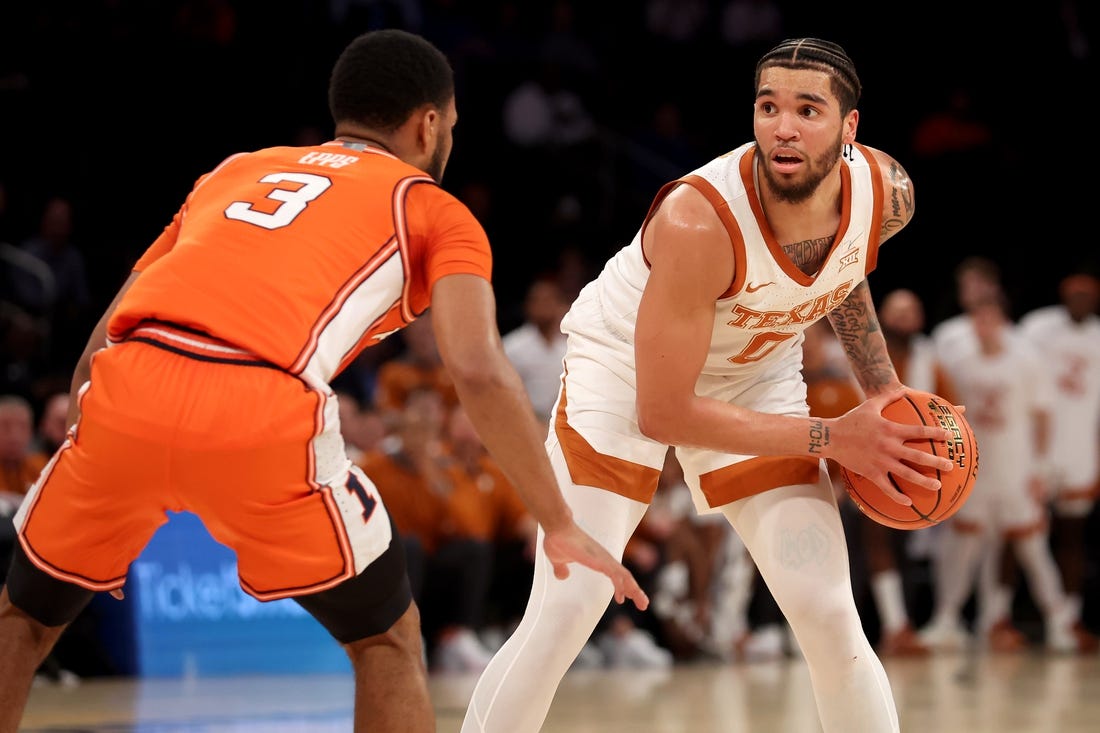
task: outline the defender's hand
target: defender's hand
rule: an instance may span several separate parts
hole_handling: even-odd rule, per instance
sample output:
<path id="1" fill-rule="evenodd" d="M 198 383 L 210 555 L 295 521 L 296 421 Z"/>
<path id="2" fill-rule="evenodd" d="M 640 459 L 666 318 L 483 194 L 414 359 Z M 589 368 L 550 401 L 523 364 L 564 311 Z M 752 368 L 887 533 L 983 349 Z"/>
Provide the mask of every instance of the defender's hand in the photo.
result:
<path id="1" fill-rule="evenodd" d="M 648 596 L 640 587 L 631 573 L 594 539 L 578 527 L 575 522 L 571 522 L 563 528 L 545 534 L 543 545 L 545 552 L 553 567 L 555 576 L 559 579 L 567 578 L 570 572 L 568 563 L 577 562 L 606 576 L 612 581 L 614 588 L 614 597 L 617 603 L 624 603 L 626 598 L 631 598 L 638 610 L 645 610 L 649 604 Z"/>

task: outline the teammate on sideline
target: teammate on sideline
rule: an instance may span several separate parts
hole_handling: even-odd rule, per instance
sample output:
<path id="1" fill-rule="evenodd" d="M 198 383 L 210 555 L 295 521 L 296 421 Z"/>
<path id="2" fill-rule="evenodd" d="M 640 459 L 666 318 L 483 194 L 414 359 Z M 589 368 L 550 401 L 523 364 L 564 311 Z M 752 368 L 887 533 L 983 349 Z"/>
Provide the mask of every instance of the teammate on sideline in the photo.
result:
<path id="1" fill-rule="evenodd" d="M 940 483 L 917 468 L 949 469 L 950 462 L 906 445 L 908 439 L 947 441 L 949 431 L 933 426 L 904 426 L 881 417 L 883 407 L 904 394 L 881 337 L 866 277 L 876 264 L 879 245 L 906 225 L 913 214 L 913 190 L 907 175 L 893 157 L 856 143 L 860 84 L 854 65 L 840 45 L 804 37 L 785 41 L 762 56 L 755 73 L 754 139 L 660 189 L 635 239 L 610 259 L 599 276 L 585 287 L 562 322 L 568 339 L 563 382 L 546 447 L 574 514 L 613 554 L 620 554 L 654 494 L 668 445 L 675 447 L 698 510 L 723 513 L 745 543 L 788 620 L 808 663 L 821 723 L 826 733 L 898 731 L 897 711 L 885 672 L 864 633 L 852 593 L 843 528 L 823 459 L 830 458 L 870 478 L 901 504 L 910 501 L 891 486 L 887 472 L 934 491 Z M 603 577 L 581 570 L 562 583 L 551 582 L 549 563 L 539 558 L 526 616 L 478 680 L 465 717 L 463 733 L 532 733 L 542 726 L 559 683 L 608 603 L 612 589 Z M 810 418 L 800 373 L 803 330 L 827 315 L 869 400 L 839 418 Z"/>
<path id="2" fill-rule="evenodd" d="M 630 573 L 574 523 L 541 444 L 543 434 L 520 380 L 501 349 L 490 276 L 491 252 L 485 233 L 469 210 L 439 186 L 450 152 L 456 115 L 453 74 L 445 56 L 423 38 L 400 31 L 383 30 L 360 35 L 343 51 L 331 74 L 329 97 L 336 139 L 320 146 L 272 148 L 230 157 L 199 180 L 174 219 L 141 258 L 96 327 L 74 374 L 70 436 L 41 474 L 15 518 L 20 539 L 6 587 L 0 594 L 0 732 L 16 731 L 37 666 L 65 627 L 98 591 L 120 592 L 131 564 L 171 509 L 198 513 L 214 537 L 236 551 L 242 586 L 259 600 L 293 597 L 345 647 L 355 670 L 354 731 L 435 731 L 423 662 L 418 608 L 412 603 L 399 539 L 370 479 L 349 461 L 340 432 L 337 401 L 328 383 L 364 349 L 431 309 L 438 346 L 472 422 L 544 528 L 543 548 L 560 579 L 575 561 L 608 576 L 617 599 L 649 603 Z"/>
<path id="3" fill-rule="evenodd" d="M 1063 277 L 1059 283 L 1059 303 L 1036 308 L 1025 314 L 1019 322 L 1019 333 L 1046 356 L 1048 367 L 1053 372 L 1055 388 L 1050 426 L 1050 470 L 1048 476 L 1052 482 L 1051 516 L 1055 555 L 1071 606 L 1070 615 L 1081 651 L 1096 652 L 1100 647 L 1100 640 L 1082 624 L 1082 592 L 1088 571 L 1087 522 L 1100 493 L 1100 313 L 1100 277 L 1083 267 Z"/>

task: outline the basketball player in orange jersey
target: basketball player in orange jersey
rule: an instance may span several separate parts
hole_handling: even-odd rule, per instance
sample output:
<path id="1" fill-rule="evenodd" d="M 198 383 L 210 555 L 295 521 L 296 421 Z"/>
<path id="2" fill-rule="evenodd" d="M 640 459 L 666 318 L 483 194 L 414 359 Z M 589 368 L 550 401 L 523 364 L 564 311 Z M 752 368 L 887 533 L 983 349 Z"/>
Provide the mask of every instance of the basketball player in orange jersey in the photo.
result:
<path id="1" fill-rule="evenodd" d="M 148 248 L 95 329 L 74 375 L 70 436 L 44 469 L 15 517 L 20 539 L 6 588 L 0 594 L 0 732 L 16 732 L 35 669 L 66 626 L 98 591 L 120 592 L 130 566 L 171 509 L 199 514 L 214 538 L 236 551 L 242 588 L 260 600 L 293 597 L 345 647 L 355 670 L 354 731 L 435 731 L 434 713 L 427 693 L 418 611 L 411 598 L 399 539 L 369 477 L 348 460 L 340 432 L 337 401 L 328 383 L 363 350 L 431 309 L 438 346 L 469 416 L 544 529 L 543 548 L 557 578 L 567 578 L 575 561 L 607 577 L 619 601 L 649 602 L 630 574 L 574 522 L 541 445 L 542 432 L 520 380 L 501 349 L 490 276 L 490 244 L 471 212 L 438 185 L 449 157 L 456 114 L 452 71 L 444 55 L 419 36 L 389 29 L 360 35 L 341 54 L 331 75 L 329 97 L 336 139 L 311 147 L 278 147 L 232 156 L 199 181 L 162 235 Z"/>
<path id="2" fill-rule="evenodd" d="M 860 84 L 854 65 L 841 46 L 807 37 L 783 42 L 765 54 L 755 69 L 754 139 L 660 189 L 635 239 L 617 253 L 577 297 L 561 325 L 568 337 L 563 382 L 546 445 L 576 519 L 618 556 L 649 506 L 669 445 L 673 445 L 699 511 L 721 512 L 740 535 L 781 608 L 807 661 L 822 726 L 826 733 L 898 731 L 896 708 L 884 669 L 864 633 L 853 597 L 842 525 L 824 460 L 830 458 L 870 479 L 903 505 L 911 501 L 893 488 L 887 474 L 913 480 L 922 489 L 937 490 L 940 482 L 919 468 L 949 470 L 950 462 L 905 444 L 909 440 L 948 441 L 950 434 L 940 427 L 903 425 L 883 418 L 881 410 L 905 392 L 889 359 L 866 279 L 876 264 L 879 245 L 906 225 L 913 214 L 913 190 L 905 170 L 887 154 L 856 143 Z M 541 728 L 559 682 L 602 614 L 613 590 L 605 578 L 582 569 L 558 584 L 545 557 L 539 559 L 525 617 L 479 678 L 464 720 L 463 733 L 531 733 Z M 838 418 L 810 417 L 801 372 L 803 330 L 828 316 L 868 400 Z"/>

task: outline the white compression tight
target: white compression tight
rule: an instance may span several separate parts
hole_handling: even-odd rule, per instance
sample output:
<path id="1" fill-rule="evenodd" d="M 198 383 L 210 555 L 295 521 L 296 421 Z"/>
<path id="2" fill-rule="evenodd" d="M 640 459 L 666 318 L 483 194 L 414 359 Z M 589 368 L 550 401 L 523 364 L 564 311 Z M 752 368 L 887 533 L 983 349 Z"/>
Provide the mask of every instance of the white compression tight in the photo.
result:
<path id="1" fill-rule="evenodd" d="M 745 542 L 791 625 L 808 664 L 824 733 L 881 733 L 898 730 L 897 714 L 886 675 L 865 636 L 852 596 L 845 538 L 831 490 L 823 478 L 820 484 L 780 488 L 726 506 L 724 513 Z M 611 582 L 602 575 L 574 563 L 569 579 L 557 581 L 540 550 L 530 600 L 518 628 L 492 660 L 475 687 L 462 728 L 463 733 L 536 733 L 542 726 L 559 683 L 605 611 L 612 594 Z M 564 484 L 563 491 L 578 523 L 618 558 L 646 509 L 645 505 L 599 489 Z"/>
<path id="2" fill-rule="evenodd" d="M 845 536 L 830 486 L 824 478 L 818 484 L 793 486 L 772 490 L 728 505 L 723 512 L 748 548 L 797 639 L 808 666 L 823 732 L 876 733 L 899 730 L 896 707 L 885 671 L 867 639 L 853 597 Z"/>
<path id="3" fill-rule="evenodd" d="M 560 681 L 590 636 L 612 597 L 613 586 L 606 576 L 574 563 L 566 580 L 557 580 L 542 550 L 543 531 L 540 526 L 532 591 L 525 613 L 516 630 L 494 656 L 475 687 L 462 728 L 462 733 L 533 733 L 540 730 Z M 617 557 L 621 558 L 625 545 L 648 506 L 601 489 L 565 485 L 562 490 L 578 524 Z"/>

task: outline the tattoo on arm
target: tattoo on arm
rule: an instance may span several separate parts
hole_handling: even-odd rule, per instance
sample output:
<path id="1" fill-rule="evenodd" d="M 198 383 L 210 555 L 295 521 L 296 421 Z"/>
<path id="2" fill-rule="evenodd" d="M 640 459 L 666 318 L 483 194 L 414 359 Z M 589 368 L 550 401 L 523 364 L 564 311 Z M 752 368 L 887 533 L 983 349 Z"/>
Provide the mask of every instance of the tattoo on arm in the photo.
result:
<path id="1" fill-rule="evenodd" d="M 829 444 L 829 428 L 823 425 L 822 420 L 814 418 L 810 420 L 808 452 L 812 454 L 821 454 L 824 447 Z"/>
<path id="2" fill-rule="evenodd" d="M 838 307 L 829 313 L 828 318 L 852 366 L 855 376 L 866 394 L 870 395 L 878 392 L 881 387 L 899 382 L 887 350 L 870 296 L 868 284 L 864 281 L 858 285 Z"/>
<path id="3" fill-rule="evenodd" d="M 885 240 L 905 226 L 912 217 L 914 209 L 914 203 L 910 180 L 907 173 L 897 161 L 893 161 L 887 173 L 887 185 L 890 190 L 890 213 L 884 213 L 881 231 L 881 239 Z"/>

